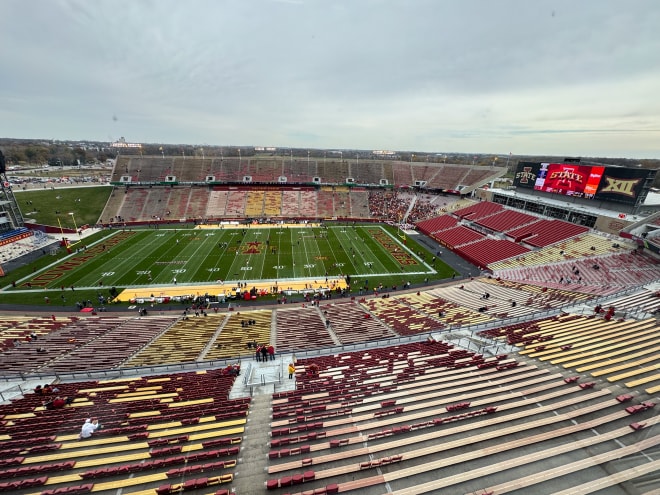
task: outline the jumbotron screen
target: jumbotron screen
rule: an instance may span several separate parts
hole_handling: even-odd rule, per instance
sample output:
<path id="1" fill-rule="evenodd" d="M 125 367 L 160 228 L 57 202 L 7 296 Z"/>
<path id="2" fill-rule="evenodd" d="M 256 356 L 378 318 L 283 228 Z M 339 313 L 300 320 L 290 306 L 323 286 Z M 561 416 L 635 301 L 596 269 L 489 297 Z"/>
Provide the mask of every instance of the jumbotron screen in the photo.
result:
<path id="1" fill-rule="evenodd" d="M 575 197 L 635 204 L 642 192 L 645 198 L 647 192 L 644 188 L 644 183 L 649 171 L 644 169 L 633 169 L 620 167 L 598 166 L 583 165 L 578 163 L 549 163 L 519 162 L 514 179 L 513 185 L 517 187 L 528 188 L 543 192 Z"/>

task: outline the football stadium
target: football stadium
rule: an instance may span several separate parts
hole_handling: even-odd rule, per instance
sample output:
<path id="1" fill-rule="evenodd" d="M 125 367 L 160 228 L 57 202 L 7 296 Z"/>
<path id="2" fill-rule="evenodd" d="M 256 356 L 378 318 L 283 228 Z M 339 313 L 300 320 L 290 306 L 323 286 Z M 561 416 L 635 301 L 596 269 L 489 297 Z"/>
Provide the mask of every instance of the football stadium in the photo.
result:
<path id="1" fill-rule="evenodd" d="M 95 493 L 105 495 L 234 494 L 542 494 L 659 495 L 660 459 L 657 404 L 660 391 L 660 209 L 652 202 L 656 170 L 613 166 L 570 159 L 557 163 L 517 162 L 509 187 L 498 187 L 508 167 L 383 159 L 378 155 L 347 160 L 342 156 L 251 156 L 240 152 L 235 156 L 207 157 L 119 155 L 107 183 L 94 194 L 101 205 L 90 221 L 75 223 L 93 209 L 77 188 L 45 187 L 38 192 L 23 191 L 9 180 L 2 161 L 0 192 L 0 492 L 35 495 Z M 31 215 L 69 200 L 50 224 L 34 222 Z"/>

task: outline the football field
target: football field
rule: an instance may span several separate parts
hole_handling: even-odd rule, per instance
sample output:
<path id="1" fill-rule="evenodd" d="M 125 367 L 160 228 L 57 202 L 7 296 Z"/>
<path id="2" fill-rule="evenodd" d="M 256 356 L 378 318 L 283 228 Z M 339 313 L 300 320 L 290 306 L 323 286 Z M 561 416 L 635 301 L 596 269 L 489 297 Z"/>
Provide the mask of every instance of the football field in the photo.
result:
<path id="1" fill-rule="evenodd" d="M 73 246 L 74 253 L 69 258 L 38 273 L 22 284 L 29 283 L 31 288 L 53 289 L 63 287 L 141 287 L 188 284 L 221 283 L 233 284 L 268 281 L 276 285 L 293 280 L 308 280 L 312 283 L 325 285 L 328 279 L 344 279 L 348 274 L 353 281 L 368 282 L 374 287 L 383 278 L 400 277 L 433 278 L 438 275 L 429 254 L 415 252 L 416 244 L 397 235 L 395 231 L 379 225 L 337 226 L 284 225 L 267 227 L 245 226 L 185 229 L 168 228 L 118 231 L 91 246 L 83 246 L 82 242 Z"/>

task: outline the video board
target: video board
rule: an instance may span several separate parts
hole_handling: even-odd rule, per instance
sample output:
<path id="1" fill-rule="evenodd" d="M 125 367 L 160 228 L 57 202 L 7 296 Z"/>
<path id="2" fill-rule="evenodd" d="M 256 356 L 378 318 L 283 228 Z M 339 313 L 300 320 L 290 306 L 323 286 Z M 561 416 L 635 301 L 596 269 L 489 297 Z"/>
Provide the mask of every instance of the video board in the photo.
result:
<path id="1" fill-rule="evenodd" d="M 519 162 L 513 182 L 513 186 L 549 193 L 575 197 L 632 204 L 636 204 L 638 199 L 644 200 L 647 192 L 644 188 L 645 180 L 649 174 L 649 170 L 618 167 L 584 165 L 577 163 L 549 163 Z"/>

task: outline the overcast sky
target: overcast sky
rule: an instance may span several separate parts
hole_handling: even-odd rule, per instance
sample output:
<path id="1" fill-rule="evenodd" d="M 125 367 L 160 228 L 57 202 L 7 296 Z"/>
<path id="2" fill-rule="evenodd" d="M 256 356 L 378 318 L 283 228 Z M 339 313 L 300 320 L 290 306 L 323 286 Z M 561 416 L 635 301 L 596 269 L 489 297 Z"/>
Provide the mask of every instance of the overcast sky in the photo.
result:
<path id="1" fill-rule="evenodd" d="M 652 0 L 153 0 L 4 0 L 0 1 L 0 137 L 111 140 L 124 136 L 127 141 L 198 144 L 371 149 L 660 158 L 660 1 Z"/>

